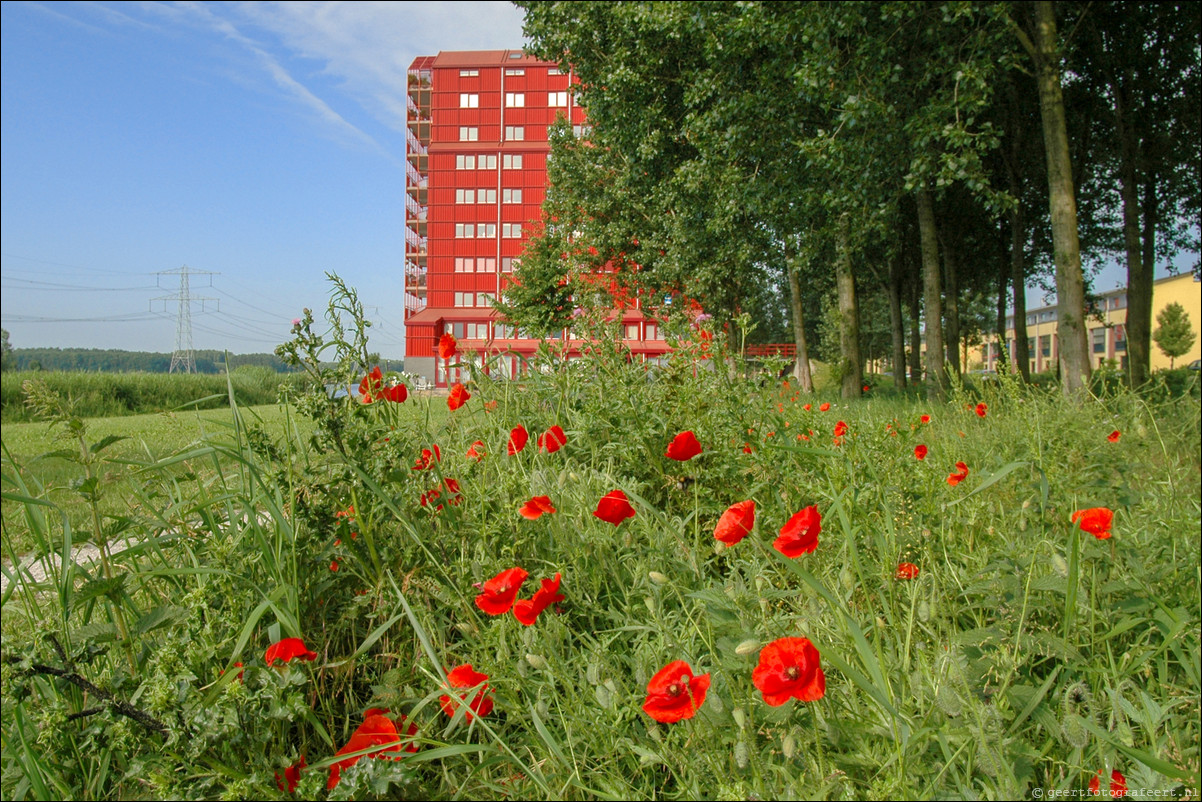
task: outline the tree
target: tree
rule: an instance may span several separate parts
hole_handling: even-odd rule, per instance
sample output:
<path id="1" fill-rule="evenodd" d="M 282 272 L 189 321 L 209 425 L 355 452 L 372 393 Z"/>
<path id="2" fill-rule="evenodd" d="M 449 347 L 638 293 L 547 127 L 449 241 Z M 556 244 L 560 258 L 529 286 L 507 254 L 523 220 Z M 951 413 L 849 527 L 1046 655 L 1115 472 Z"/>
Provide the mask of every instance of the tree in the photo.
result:
<path id="1" fill-rule="evenodd" d="M 1151 336 L 1162 352 L 1170 358 L 1170 368 L 1174 366 L 1175 359 L 1189 352 L 1197 338 L 1193 330 L 1186 310 L 1179 304 L 1175 302 L 1168 305 L 1157 314 L 1156 318 L 1158 326 Z"/>
<path id="2" fill-rule="evenodd" d="M 9 370 L 10 366 L 12 349 L 9 332 L 5 329 L 0 329 L 0 333 L 2 333 L 2 342 L 0 342 L 0 372 Z"/>
<path id="3" fill-rule="evenodd" d="M 1053 3 L 1043 0 L 1032 4 L 1032 15 L 1014 25 L 1014 31 L 1035 64 L 1048 173 L 1049 203 L 1056 270 L 1057 316 L 1061 386 L 1064 394 L 1073 394 L 1087 386 L 1091 372 L 1085 327 L 1084 286 L 1073 175 L 1069 149 L 1061 76 L 1061 42 L 1057 32 Z"/>

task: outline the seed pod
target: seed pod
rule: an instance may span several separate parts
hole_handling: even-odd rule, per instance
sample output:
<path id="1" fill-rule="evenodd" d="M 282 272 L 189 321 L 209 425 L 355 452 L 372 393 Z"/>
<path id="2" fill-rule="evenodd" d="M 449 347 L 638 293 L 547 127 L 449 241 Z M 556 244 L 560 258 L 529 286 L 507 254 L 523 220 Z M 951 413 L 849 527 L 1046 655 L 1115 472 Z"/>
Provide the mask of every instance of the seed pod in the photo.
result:
<path id="1" fill-rule="evenodd" d="M 546 660 L 543 656 L 534 654 L 526 654 L 525 659 L 529 664 L 532 667 L 538 670 L 545 670 L 548 668 L 548 664 Z"/>
<path id="2" fill-rule="evenodd" d="M 1052 555 L 1051 561 L 1053 569 L 1056 574 L 1061 577 L 1067 577 L 1068 573 L 1068 565 L 1065 559 L 1058 552 Z"/>
<path id="3" fill-rule="evenodd" d="M 598 685 L 595 689 L 595 694 L 598 704 L 603 708 L 609 709 L 612 704 L 612 695 L 608 688 L 603 685 Z"/>
<path id="4" fill-rule="evenodd" d="M 955 717 L 960 715 L 963 708 L 963 704 L 953 689 L 947 684 L 943 684 L 939 688 L 936 694 L 936 703 L 944 713 L 950 717 Z"/>
<path id="5" fill-rule="evenodd" d="M 748 748 L 745 741 L 740 740 L 735 746 L 734 752 L 735 762 L 740 769 L 746 769 L 748 762 Z"/>
<path id="6" fill-rule="evenodd" d="M 761 643 L 756 639 L 752 638 L 743 641 L 736 646 L 735 651 L 736 655 L 745 656 L 754 653 L 760 649 Z"/>
<path id="7" fill-rule="evenodd" d="M 737 726 L 741 729 L 745 727 L 745 712 L 741 707 L 737 707 L 732 710 L 732 716 Z"/>
<path id="8" fill-rule="evenodd" d="M 791 760 L 794 756 L 796 752 L 796 738 L 791 732 L 784 737 L 782 744 L 782 754 L 786 759 Z"/>
<path id="9" fill-rule="evenodd" d="M 1065 741 L 1074 748 L 1083 749 L 1090 741 L 1089 733 L 1081 716 L 1072 713 L 1065 715 L 1061 723 L 1061 730 Z"/>
<path id="10" fill-rule="evenodd" d="M 656 612 L 656 603 L 654 598 L 650 596 L 645 596 L 644 601 L 645 605 L 651 614 L 654 615 Z"/>
<path id="11" fill-rule="evenodd" d="M 599 682 L 600 668 L 599 664 L 595 662 L 590 662 L 586 669 L 586 678 L 590 685 L 597 685 Z"/>
<path id="12" fill-rule="evenodd" d="M 652 582 L 657 585 L 666 585 L 669 581 L 669 577 L 658 571 L 650 571 L 648 575 Z"/>

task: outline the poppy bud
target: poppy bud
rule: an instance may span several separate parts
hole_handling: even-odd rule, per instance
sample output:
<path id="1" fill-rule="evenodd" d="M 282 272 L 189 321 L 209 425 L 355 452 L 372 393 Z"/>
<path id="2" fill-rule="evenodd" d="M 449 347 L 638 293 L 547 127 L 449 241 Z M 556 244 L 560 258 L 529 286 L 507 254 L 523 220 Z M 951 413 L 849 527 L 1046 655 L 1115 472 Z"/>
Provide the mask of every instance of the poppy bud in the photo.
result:
<path id="1" fill-rule="evenodd" d="M 736 646 L 735 651 L 736 655 L 745 656 L 751 654 L 759 650 L 761 643 L 756 639 L 752 638 L 743 641 Z"/>
<path id="2" fill-rule="evenodd" d="M 526 654 L 525 659 L 530 666 L 538 670 L 545 670 L 548 668 L 548 664 L 545 658 L 539 655 L 531 654 Z"/>
<path id="3" fill-rule="evenodd" d="M 657 585 L 664 585 L 669 582 L 669 578 L 661 572 L 655 571 L 650 571 L 648 575 L 651 581 Z"/>

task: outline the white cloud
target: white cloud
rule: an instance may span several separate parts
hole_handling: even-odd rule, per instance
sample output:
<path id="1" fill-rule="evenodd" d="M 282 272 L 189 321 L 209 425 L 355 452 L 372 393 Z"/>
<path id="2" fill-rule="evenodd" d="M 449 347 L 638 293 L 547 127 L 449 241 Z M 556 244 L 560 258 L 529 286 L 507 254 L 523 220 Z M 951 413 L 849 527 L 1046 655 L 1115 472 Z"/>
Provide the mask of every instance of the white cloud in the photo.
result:
<path id="1" fill-rule="evenodd" d="M 245 2 L 233 8 L 244 19 L 279 38 L 280 44 L 294 55 L 319 62 L 323 73 L 336 79 L 343 90 L 380 122 L 399 132 L 405 129 L 406 72 L 414 57 L 449 50 L 521 48 L 521 11 L 507 2 Z"/>

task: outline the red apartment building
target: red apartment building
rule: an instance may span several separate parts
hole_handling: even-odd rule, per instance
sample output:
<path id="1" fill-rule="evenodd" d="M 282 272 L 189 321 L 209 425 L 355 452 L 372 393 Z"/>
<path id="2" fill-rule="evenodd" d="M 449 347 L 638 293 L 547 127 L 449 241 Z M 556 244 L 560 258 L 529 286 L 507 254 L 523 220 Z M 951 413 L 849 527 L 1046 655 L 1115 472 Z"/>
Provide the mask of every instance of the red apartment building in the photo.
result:
<path id="1" fill-rule="evenodd" d="M 585 122 L 584 110 L 575 103 L 571 77 L 555 64 L 528 57 L 520 50 L 445 52 L 416 58 L 408 70 L 408 105 L 405 286 L 406 370 L 441 388 L 462 379 L 460 368 L 450 368 L 436 356 L 440 334 L 453 333 L 463 349 L 487 356 L 490 368 L 510 378 L 520 373 L 523 358 L 533 354 L 540 343 L 507 323 L 492 307 L 492 301 L 502 294 L 539 216 L 547 185 L 548 126 L 562 114 L 581 132 Z M 622 311 L 623 341 L 635 356 L 654 357 L 669 351 L 656 320 L 646 318 L 636 307 Z M 566 330 L 551 339 L 568 338 L 570 353 L 582 345 Z"/>

